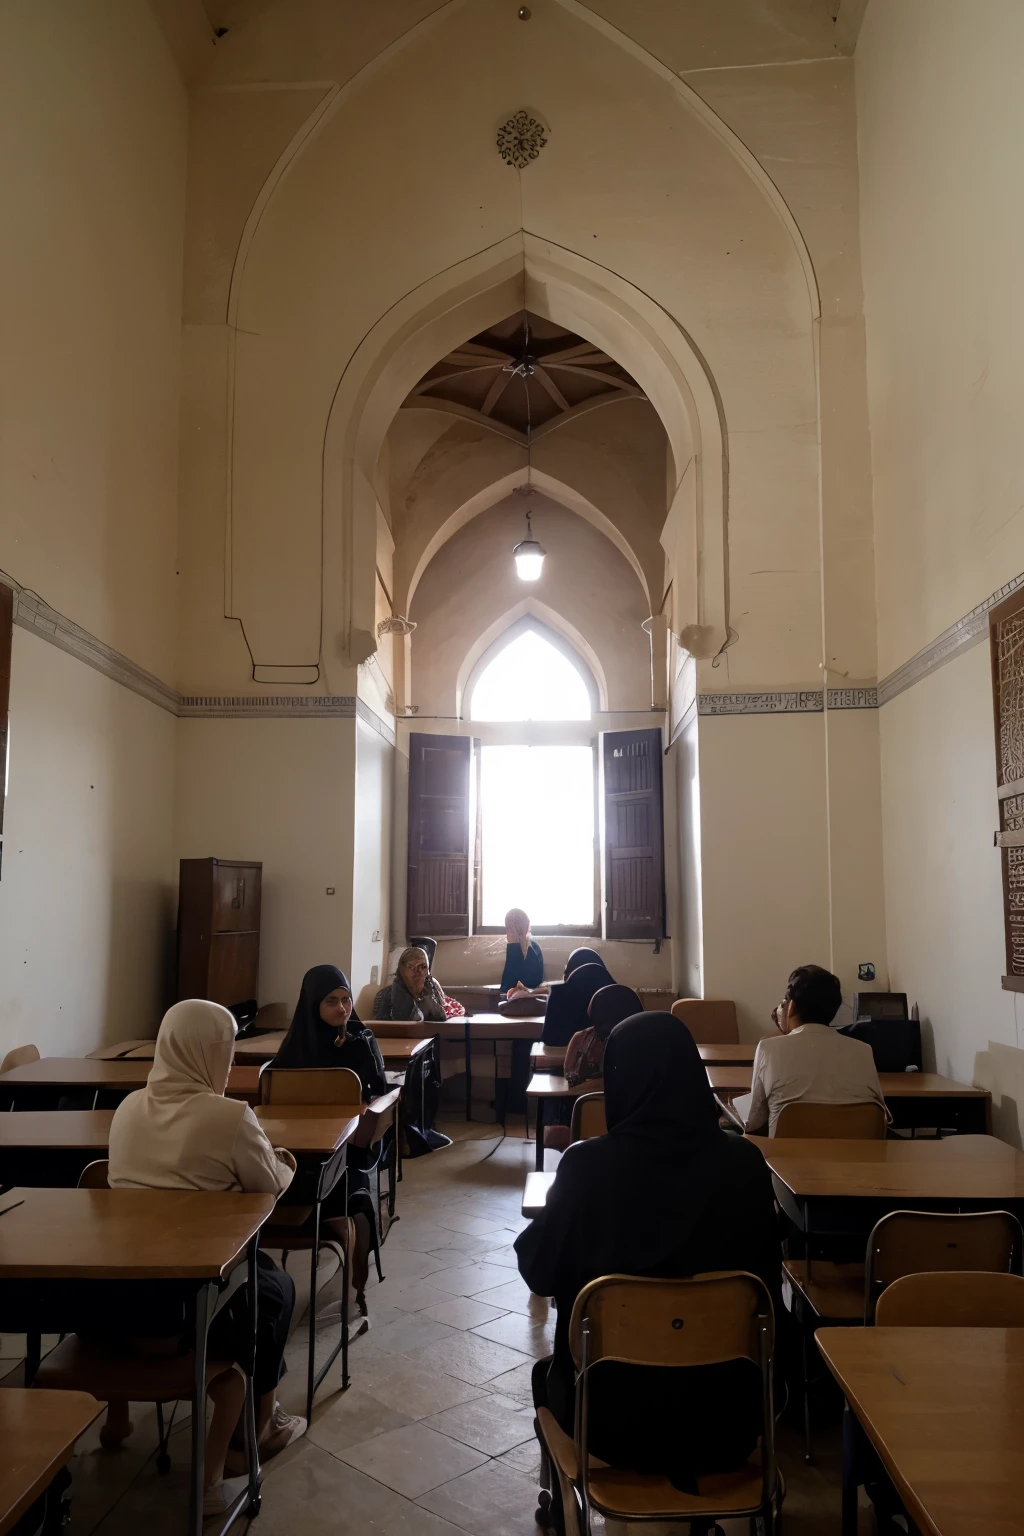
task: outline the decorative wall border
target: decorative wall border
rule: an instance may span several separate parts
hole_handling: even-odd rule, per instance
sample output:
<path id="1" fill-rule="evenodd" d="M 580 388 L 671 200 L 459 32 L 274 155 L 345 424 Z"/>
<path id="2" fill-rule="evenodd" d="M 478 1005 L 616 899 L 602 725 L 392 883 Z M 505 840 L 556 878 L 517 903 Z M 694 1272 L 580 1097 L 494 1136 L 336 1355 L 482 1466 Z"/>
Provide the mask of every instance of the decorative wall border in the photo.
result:
<path id="1" fill-rule="evenodd" d="M 985 638 L 988 628 L 988 615 L 991 609 L 1024 586 L 1024 572 L 1008 582 L 947 629 L 921 650 L 878 683 L 879 705 L 885 704 L 960 654 L 968 650 Z"/>
<path id="2" fill-rule="evenodd" d="M 0 575 L 0 579 L 14 591 L 14 623 L 67 653 L 173 715 L 178 713 L 179 694 L 157 677 L 52 608 L 36 595 Z"/>
<path id="3" fill-rule="evenodd" d="M 698 695 L 697 705 L 700 716 L 822 713 L 825 708 L 823 690 L 806 690 L 706 693 Z M 852 709 L 876 709 L 878 704 L 876 687 L 828 689 L 828 706 L 829 710 Z"/>
<path id="4" fill-rule="evenodd" d="M 14 623 L 81 661 L 98 672 L 179 718 L 355 718 L 357 713 L 390 744 L 395 745 L 395 730 L 362 700 L 349 696 L 315 695 L 181 695 L 162 680 L 51 607 L 44 601 L 0 572 L 0 581 L 14 591 Z M 1024 586 L 1024 572 L 1008 582 L 874 686 L 827 689 L 828 709 L 877 709 L 986 638 L 989 610 Z M 696 698 L 699 716 L 821 713 L 825 707 L 822 689 L 702 693 Z M 673 733 L 673 740 L 684 723 L 680 720 Z"/>

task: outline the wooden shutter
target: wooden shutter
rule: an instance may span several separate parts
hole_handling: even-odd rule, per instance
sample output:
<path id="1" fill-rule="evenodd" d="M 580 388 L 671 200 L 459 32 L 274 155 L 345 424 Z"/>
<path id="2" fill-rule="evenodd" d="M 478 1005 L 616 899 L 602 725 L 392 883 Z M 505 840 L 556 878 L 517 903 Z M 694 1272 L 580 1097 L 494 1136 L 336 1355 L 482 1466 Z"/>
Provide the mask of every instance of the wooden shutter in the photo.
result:
<path id="1" fill-rule="evenodd" d="M 989 627 L 992 668 L 999 821 L 997 840 L 1001 853 L 1006 959 L 1006 974 L 1002 980 L 1006 989 L 1024 991 L 1024 593 L 1019 592 L 991 610 Z"/>
<path id="2" fill-rule="evenodd" d="M 602 742 L 604 812 L 606 937 L 610 939 L 655 939 L 664 936 L 664 868 L 662 790 L 662 733 L 658 728 L 638 731 L 603 733 Z"/>
<path id="3" fill-rule="evenodd" d="M 435 936 L 469 934 L 470 791 L 473 741 L 469 738 L 414 733 L 410 735 L 409 825 L 407 933 Z"/>
<path id="4" fill-rule="evenodd" d="M 13 590 L 9 587 L 0 583 L 0 872 L 2 872 L 4 807 L 7 785 L 9 701 L 13 634 Z"/>

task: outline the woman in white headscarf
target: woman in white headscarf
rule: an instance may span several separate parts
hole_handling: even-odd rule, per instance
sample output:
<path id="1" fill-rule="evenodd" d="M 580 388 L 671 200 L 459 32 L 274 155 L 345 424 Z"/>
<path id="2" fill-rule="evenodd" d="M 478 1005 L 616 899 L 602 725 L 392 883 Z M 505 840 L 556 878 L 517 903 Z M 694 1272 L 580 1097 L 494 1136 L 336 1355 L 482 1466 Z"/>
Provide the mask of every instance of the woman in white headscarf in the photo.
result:
<path id="1" fill-rule="evenodd" d="M 235 1022 L 228 1009 L 204 1000 L 177 1002 L 165 1015 L 157 1037 L 154 1062 L 145 1088 L 128 1096 L 115 1111 L 110 1130 L 108 1179 L 111 1187 L 256 1192 L 280 1195 L 294 1178 L 295 1160 L 289 1151 L 273 1148 L 247 1104 L 224 1096 L 234 1052 Z M 306 1420 L 285 1414 L 277 1401 L 277 1385 L 283 1372 L 283 1357 L 295 1296 L 292 1280 L 261 1252 L 258 1256 L 258 1322 L 253 1375 L 261 1458 L 268 1459 L 305 1432 Z M 213 1323 L 209 1350 L 236 1359 L 246 1352 L 244 1306 L 236 1313 L 230 1305 Z M 221 1482 L 227 1446 L 216 1407 L 210 1435 L 219 1439 L 207 1461 L 207 1500 L 211 1514 L 230 1501 L 231 1490 Z M 228 1437 L 238 1421 L 237 1409 L 227 1426 Z"/>

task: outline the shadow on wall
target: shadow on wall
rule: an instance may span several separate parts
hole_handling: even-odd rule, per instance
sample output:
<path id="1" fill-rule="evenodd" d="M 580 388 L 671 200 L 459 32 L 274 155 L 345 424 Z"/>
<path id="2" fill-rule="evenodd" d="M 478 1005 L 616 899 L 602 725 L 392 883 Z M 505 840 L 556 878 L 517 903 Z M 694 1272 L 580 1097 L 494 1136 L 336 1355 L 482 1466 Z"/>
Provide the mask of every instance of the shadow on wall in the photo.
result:
<path id="1" fill-rule="evenodd" d="M 1021 1116 L 1021 1106 L 1024 1102 L 1024 1050 L 991 1040 L 988 1049 L 975 1055 L 973 1081 L 977 1086 L 988 1089 L 992 1095 L 992 1131 L 997 1137 L 1019 1149 L 1024 1148 L 1024 1123 Z"/>

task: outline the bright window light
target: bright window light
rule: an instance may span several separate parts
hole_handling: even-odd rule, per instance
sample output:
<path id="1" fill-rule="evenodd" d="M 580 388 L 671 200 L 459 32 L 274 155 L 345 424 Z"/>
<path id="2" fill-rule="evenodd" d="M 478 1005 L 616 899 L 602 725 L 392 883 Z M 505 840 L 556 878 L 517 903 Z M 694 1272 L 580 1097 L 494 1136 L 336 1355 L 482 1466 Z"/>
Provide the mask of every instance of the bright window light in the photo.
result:
<path id="1" fill-rule="evenodd" d="M 586 928 L 594 925 L 594 760 L 591 746 L 511 746 L 484 746 L 481 751 L 482 913 L 484 926 L 503 926 L 506 911 L 513 906 L 525 908 L 535 927 L 561 925 Z"/>
<path id="2" fill-rule="evenodd" d="M 476 721 L 590 720 L 592 712 L 590 695 L 581 674 L 563 652 L 532 630 L 526 630 L 502 648 L 481 673 L 473 690 L 470 705 L 470 718 Z"/>

